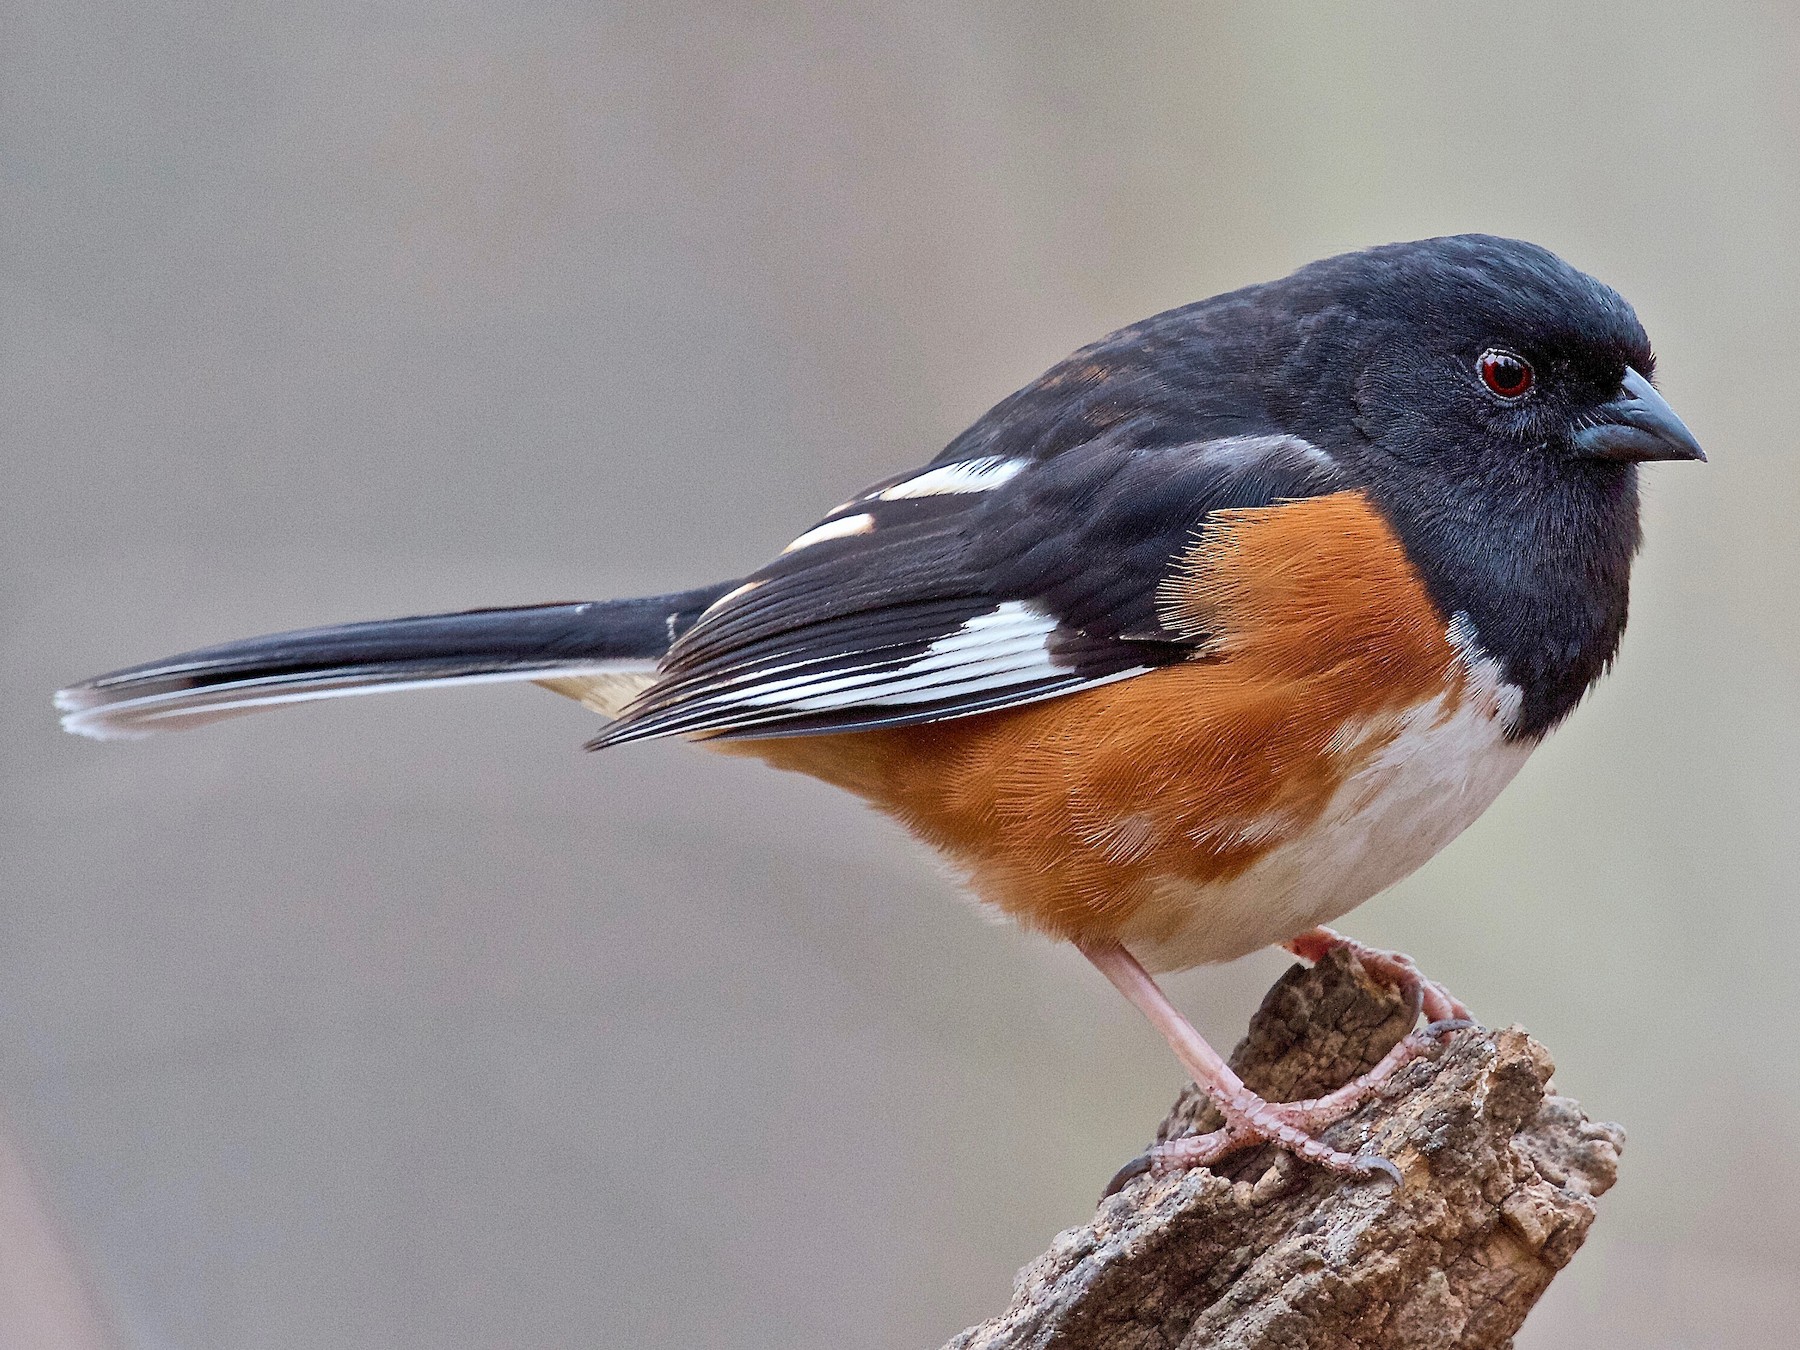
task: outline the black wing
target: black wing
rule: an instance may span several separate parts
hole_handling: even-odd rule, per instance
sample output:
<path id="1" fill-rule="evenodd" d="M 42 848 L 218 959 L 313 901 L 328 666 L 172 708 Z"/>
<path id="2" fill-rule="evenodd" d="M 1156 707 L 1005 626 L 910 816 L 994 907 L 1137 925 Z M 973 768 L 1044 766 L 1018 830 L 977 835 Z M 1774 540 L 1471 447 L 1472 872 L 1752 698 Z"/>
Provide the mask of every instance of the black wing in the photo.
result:
<path id="1" fill-rule="evenodd" d="M 664 658 L 659 678 L 593 744 L 596 748 L 671 733 L 753 737 L 824 733 L 935 721 L 1030 702 L 1147 671 L 1194 655 L 1208 635 L 1168 630 L 1157 615 L 1156 590 L 1211 513 L 1335 491 L 1345 485 L 1328 455 L 1297 437 L 1251 434 L 1158 445 L 1153 419 L 1123 420 L 1081 443 L 1009 456 L 1003 438 L 985 438 L 910 475 L 876 486 L 841 507 L 704 613 Z"/>

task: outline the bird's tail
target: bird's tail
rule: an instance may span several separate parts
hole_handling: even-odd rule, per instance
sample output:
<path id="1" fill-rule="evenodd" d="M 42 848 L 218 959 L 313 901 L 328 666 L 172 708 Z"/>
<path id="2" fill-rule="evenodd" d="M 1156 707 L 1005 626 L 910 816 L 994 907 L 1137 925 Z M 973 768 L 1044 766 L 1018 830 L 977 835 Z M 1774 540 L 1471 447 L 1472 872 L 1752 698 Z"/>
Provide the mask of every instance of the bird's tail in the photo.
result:
<path id="1" fill-rule="evenodd" d="M 288 703 L 391 690 L 485 682 L 530 680 L 612 716 L 654 677 L 656 663 L 673 643 L 732 582 L 710 587 L 660 597 L 481 610 L 302 630 L 227 643 L 103 675 L 63 689 L 54 696 L 66 730 L 99 739 L 136 738 L 167 729 L 180 729 Z"/>

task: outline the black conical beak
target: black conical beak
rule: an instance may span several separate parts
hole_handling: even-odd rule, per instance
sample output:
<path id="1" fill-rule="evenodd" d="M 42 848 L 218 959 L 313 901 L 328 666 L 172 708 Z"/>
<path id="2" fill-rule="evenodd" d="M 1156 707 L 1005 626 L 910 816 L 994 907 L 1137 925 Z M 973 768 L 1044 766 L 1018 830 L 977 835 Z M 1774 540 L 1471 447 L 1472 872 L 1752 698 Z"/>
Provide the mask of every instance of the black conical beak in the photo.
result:
<path id="1" fill-rule="evenodd" d="M 1628 366 L 1619 396 L 1598 409 L 1599 422 L 1577 432 L 1573 439 L 1578 452 L 1586 457 L 1624 462 L 1685 460 L 1705 462 L 1706 456 L 1688 428 L 1643 375 Z"/>

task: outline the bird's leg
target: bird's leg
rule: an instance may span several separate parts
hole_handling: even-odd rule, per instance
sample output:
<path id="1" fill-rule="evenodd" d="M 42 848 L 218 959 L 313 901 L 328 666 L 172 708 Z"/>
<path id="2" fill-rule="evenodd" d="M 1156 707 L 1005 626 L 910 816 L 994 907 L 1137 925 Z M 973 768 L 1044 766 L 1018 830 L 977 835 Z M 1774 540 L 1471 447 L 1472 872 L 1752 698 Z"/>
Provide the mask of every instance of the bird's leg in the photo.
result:
<path id="1" fill-rule="evenodd" d="M 1241 1148 L 1266 1140 L 1331 1171 L 1352 1176 L 1386 1175 L 1398 1185 L 1401 1175 L 1392 1163 L 1373 1154 L 1351 1155 L 1326 1145 L 1315 1137 L 1317 1131 L 1348 1114 L 1376 1083 L 1388 1077 L 1427 1048 L 1403 1039 L 1369 1075 L 1326 1096 L 1289 1103 L 1271 1103 L 1252 1092 L 1170 1001 L 1136 959 L 1118 943 L 1078 943 L 1084 954 L 1162 1034 L 1179 1060 L 1225 1118 L 1225 1127 L 1206 1135 L 1188 1137 L 1158 1146 L 1116 1175 L 1108 1194 L 1142 1171 L 1163 1172 L 1210 1164 Z"/>
<path id="2" fill-rule="evenodd" d="M 1285 949 L 1307 961 L 1316 963 L 1336 949 L 1353 954 L 1371 977 L 1398 989 L 1410 998 L 1417 996 L 1425 1019 L 1431 1023 L 1450 1021 L 1474 1023 L 1471 1010 L 1438 983 L 1425 977 L 1411 957 L 1399 952 L 1375 948 L 1321 925 L 1311 929 L 1282 944 Z"/>
<path id="3" fill-rule="evenodd" d="M 1335 950 L 1347 950 L 1356 956 L 1370 976 L 1397 989 L 1410 1001 L 1412 1022 L 1423 1013 L 1429 1020 L 1396 1043 L 1376 1066 L 1332 1092 L 1310 1100 L 1264 1105 L 1286 1124 L 1303 1131 L 1313 1132 L 1347 1115 L 1409 1063 L 1434 1049 L 1448 1033 L 1476 1025 L 1466 1006 L 1420 972 L 1410 956 L 1369 946 L 1320 926 L 1283 944 L 1287 950 L 1314 963 Z M 1163 1022 L 1090 950 L 1089 955 L 1165 1033 L 1176 1052 L 1228 1120 L 1225 1128 L 1207 1135 L 1185 1137 L 1157 1147 L 1119 1173 L 1108 1193 L 1137 1173 L 1209 1164 L 1239 1148 L 1272 1136 L 1296 1153 L 1339 1171 L 1349 1171 L 1335 1160 L 1327 1161 L 1302 1148 L 1291 1147 L 1285 1136 L 1257 1134 L 1252 1120 L 1235 1120 L 1230 1106 L 1186 1057 Z M 1146 974 L 1137 968 L 1143 984 L 1167 1009 L 1165 1015 L 1186 1026 Z M 1365 1155 L 1351 1160 L 1364 1175 L 1384 1162 Z M 1248 1093 L 1233 1073 L 1228 1082 Z M 1213 1063 L 1219 1058 L 1200 1040 Z"/>

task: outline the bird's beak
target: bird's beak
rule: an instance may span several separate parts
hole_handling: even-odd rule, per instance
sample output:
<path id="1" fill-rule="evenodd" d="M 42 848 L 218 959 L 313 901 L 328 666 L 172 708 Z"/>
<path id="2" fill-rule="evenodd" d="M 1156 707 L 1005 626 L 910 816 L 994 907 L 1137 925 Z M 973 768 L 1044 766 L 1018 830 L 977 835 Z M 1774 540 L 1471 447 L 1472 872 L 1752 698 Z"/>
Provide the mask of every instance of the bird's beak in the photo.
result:
<path id="1" fill-rule="evenodd" d="M 1676 460 L 1705 461 L 1706 456 L 1688 428 L 1644 376 L 1628 366 L 1619 396 L 1598 409 L 1599 422 L 1577 432 L 1573 439 L 1578 453 L 1585 457 L 1631 463 L 1647 461 Z"/>

